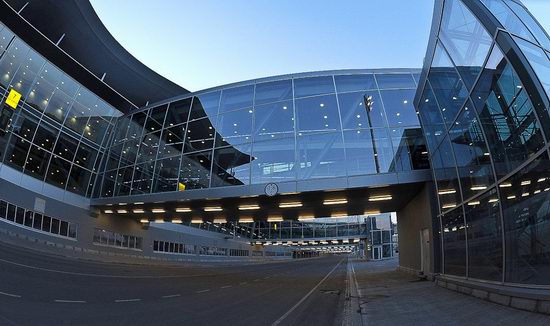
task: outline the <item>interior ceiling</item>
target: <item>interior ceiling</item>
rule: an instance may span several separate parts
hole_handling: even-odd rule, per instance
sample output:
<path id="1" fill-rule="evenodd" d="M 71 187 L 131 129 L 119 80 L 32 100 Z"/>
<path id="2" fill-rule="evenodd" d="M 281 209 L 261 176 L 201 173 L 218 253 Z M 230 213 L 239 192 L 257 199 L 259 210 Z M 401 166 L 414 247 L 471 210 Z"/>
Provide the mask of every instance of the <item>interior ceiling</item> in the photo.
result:
<path id="1" fill-rule="evenodd" d="M 200 219 L 204 221 L 212 221 L 216 219 L 225 219 L 229 221 L 238 221 L 243 219 L 266 220 L 270 218 L 283 218 L 287 220 L 296 220 L 300 217 L 314 217 L 319 218 L 326 217 L 362 215 L 366 213 L 372 214 L 397 211 L 401 210 L 423 187 L 425 183 L 408 183 L 372 188 L 356 188 L 337 191 L 319 191 L 277 195 L 273 197 L 261 196 L 241 198 L 205 199 L 172 202 L 142 203 L 122 203 L 118 205 L 100 205 L 94 206 L 103 213 L 107 210 L 119 215 L 139 219 L 162 219 L 169 221 L 176 218 L 185 221 Z M 291 208 L 279 208 L 280 203 L 289 203 L 298 201 L 303 206 Z M 336 200 L 339 199 L 346 199 L 347 203 L 332 205 L 323 204 L 327 200 Z M 390 195 L 392 200 L 372 201 L 372 197 Z M 240 210 L 239 206 L 247 205 L 257 205 L 260 209 L 248 210 Z M 176 212 L 177 208 L 190 208 L 191 212 L 180 213 Z M 208 208 L 221 208 L 221 211 L 204 211 Z M 162 209 L 166 212 L 153 213 L 153 209 Z M 142 213 L 133 213 L 135 209 L 145 211 Z M 126 213 L 116 213 L 120 210 L 126 210 Z"/>

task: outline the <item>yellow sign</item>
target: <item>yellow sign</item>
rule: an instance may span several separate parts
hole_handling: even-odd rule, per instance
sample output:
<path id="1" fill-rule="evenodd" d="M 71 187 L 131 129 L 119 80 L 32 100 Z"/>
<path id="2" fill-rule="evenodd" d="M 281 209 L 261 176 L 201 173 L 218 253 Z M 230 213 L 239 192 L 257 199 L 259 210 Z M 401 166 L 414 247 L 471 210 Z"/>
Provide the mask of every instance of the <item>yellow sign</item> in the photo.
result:
<path id="1" fill-rule="evenodd" d="M 186 189 L 186 185 L 182 183 L 178 183 L 178 191 L 184 191 Z"/>
<path id="2" fill-rule="evenodd" d="M 16 109 L 19 102 L 21 98 L 21 94 L 13 89 L 11 89 L 7 98 L 6 99 L 5 103 L 14 109 Z"/>

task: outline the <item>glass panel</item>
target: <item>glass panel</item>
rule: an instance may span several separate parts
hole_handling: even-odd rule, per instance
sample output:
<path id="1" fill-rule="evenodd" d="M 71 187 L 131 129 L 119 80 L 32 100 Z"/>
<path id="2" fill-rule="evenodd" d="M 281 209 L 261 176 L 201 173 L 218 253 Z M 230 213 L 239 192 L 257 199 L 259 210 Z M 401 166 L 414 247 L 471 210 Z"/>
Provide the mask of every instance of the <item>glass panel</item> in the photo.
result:
<path id="1" fill-rule="evenodd" d="M 499 185 L 502 201 L 502 206 L 504 217 L 506 249 L 506 273 L 505 280 L 508 282 L 544 285 L 550 284 L 547 272 L 550 266 L 550 239 L 548 226 L 550 222 L 550 208 L 548 204 L 550 200 L 550 173 L 550 164 L 548 160 L 548 155 L 545 153 L 509 179 Z"/>
<path id="2" fill-rule="evenodd" d="M 518 45 L 527 58 L 532 67 L 546 92 L 548 98 L 550 99 L 550 60 L 546 53 L 540 48 L 530 43 L 520 39 L 514 36 L 514 39 Z"/>
<path id="3" fill-rule="evenodd" d="M 224 146 L 228 144 L 235 145 L 252 141 L 251 133 L 252 131 L 252 123 L 253 111 L 250 107 L 250 109 L 239 110 L 224 114 L 218 116 L 216 131 L 221 137 L 217 137 L 216 147 Z"/>
<path id="4" fill-rule="evenodd" d="M 215 130 L 208 118 L 204 119 L 193 121 L 188 123 L 187 135 L 186 137 L 184 151 L 185 153 L 208 149 L 212 149 L 214 141 Z"/>
<path id="5" fill-rule="evenodd" d="M 218 91 L 197 96 L 193 98 L 193 104 L 190 115 L 189 121 L 205 117 L 208 117 L 215 120 L 215 116 L 218 114 L 218 110 L 220 99 L 220 92 Z"/>
<path id="6" fill-rule="evenodd" d="M 11 167 L 21 171 L 26 161 L 27 154 L 30 148 L 31 143 L 14 135 L 11 138 L 9 143 L 6 149 L 6 156 L 3 162 Z"/>
<path id="7" fill-rule="evenodd" d="M 255 105 L 259 105 L 269 103 L 286 100 L 292 99 L 292 80 L 288 79 L 289 80 L 285 80 L 270 82 L 256 84 L 255 97 Z"/>
<path id="8" fill-rule="evenodd" d="M 212 174 L 213 175 L 211 187 L 217 187 L 235 185 L 245 185 L 249 184 L 250 166 L 251 157 L 249 154 L 251 151 L 251 145 L 247 144 L 238 146 L 221 148 L 214 151 L 214 158 Z"/>
<path id="9" fill-rule="evenodd" d="M 448 128 L 452 124 L 457 114 L 461 108 L 468 95 L 468 93 L 460 77 L 444 49 L 438 43 L 428 78 L 429 81 L 440 107 L 442 116 Z"/>
<path id="10" fill-rule="evenodd" d="M 64 189 L 66 185 L 67 176 L 69 175 L 71 164 L 61 158 L 54 155 L 50 163 L 46 179 L 47 182 L 56 186 Z M 26 167 L 29 168 L 29 166 Z"/>
<path id="11" fill-rule="evenodd" d="M 163 131 L 161 144 L 159 150 L 158 157 L 161 158 L 169 157 L 181 154 L 183 146 L 183 142 L 186 129 L 187 125 L 183 124 L 178 126 L 167 129 Z"/>
<path id="12" fill-rule="evenodd" d="M 33 145 L 29 153 L 28 159 L 25 166 L 25 173 L 30 175 L 38 179 L 43 180 L 46 173 L 46 169 L 47 169 L 50 156 L 50 153 L 40 148 Z"/>
<path id="13" fill-rule="evenodd" d="M 155 160 L 157 152 L 159 146 L 160 136 L 161 131 L 157 131 L 157 132 L 145 135 L 143 139 L 139 149 L 139 153 L 137 159 L 137 163 L 150 161 Z"/>
<path id="14" fill-rule="evenodd" d="M 437 184 L 439 199 L 441 207 L 441 211 L 445 211 L 456 207 L 461 201 L 456 165 L 451 145 L 448 137 L 445 137 L 437 150 L 432 156 L 432 166 Z"/>
<path id="15" fill-rule="evenodd" d="M 416 90 L 384 90 L 380 92 L 388 120 L 389 126 L 403 127 L 412 126 L 419 126 L 418 118 L 413 103 Z"/>
<path id="16" fill-rule="evenodd" d="M 188 98 L 176 102 L 170 103 L 168 109 L 166 119 L 164 126 L 165 128 L 181 124 L 187 122 L 189 114 L 191 103 L 192 98 Z M 202 107 L 200 110 L 198 108 L 196 109 L 203 112 Z M 199 101 L 197 97 L 197 101 Z M 197 103 L 197 107 L 199 104 Z"/>
<path id="17" fill-rule="evenodd" d="M 387 129 L 382 129 L 372 129 L 373 140 L 374 146 L 374 154 L 376 165 L 378 169 L 378 173 L 395 172 L 394 153 L 392 143 Z"/>
<path id="18" fill-rule="evenodd" d="M 435 99 L 433 92 L 429 83 L 427 83 L 420 101 L 418 110 L 420 119 L 422 123 L 422 127 L 428 147 L 432 154 L 445 135 L 445 126 L 440 111 L 439 107 Z"/>
<path id="19" fill-rule="evenodd" d="M 145 163 L 136 165 L 133 177 L 132 188 L 132 194 L 149 193 L 151 189 L 154 165 L 154 162 Z"/>
<path id="20" fill-rule="evenodd" d="M 293 137 L 276 139 L 272 141 L 258 142 L 254 143 L 253 148 L 252 163 L 252 183 L 257 184 L 273 182 L 282 182 L 296 179 L 295 160 L 295 143 L 294 134 Z"/>
<path id="21" fill-rule="evenodd" d="M 466 238 L 464 221 L 461 208 L 458 208 L 442 216 L 443 239 L 444 257 L 444 273 L 460 276 L 466 276 Z"/>
<path id="22" fill-rule="evenodd" d="M 468 198 L 488 188 L 494 181 L 493 173 L 488 150 L 479 122 L 471 105 L 466 105 L 449 133 L 450 140 L 453 148 L 461 183 L 463 197 Z"/>
<path id="23" fill-rule="evenodd" d="M 404 74 L 375 74 L 379 89 L 385 89 L 406 88 L 416 88 L 416 84 L 411 74 L 408 73 Z"/>
<path id="24" fill-rule="evenodd" d="M 343 75 L 335 76 L 335 79 L 337 92 L 344 92 L 357 91 L 372 90 L 377 89 L 375 80 L 373 74 L 354 74 L 352 75 Z"/>
<path id="25" fill-rule="evenodd" d="M 338 132 L 336 133 L 308 134 L 299 134 L 297 147 L 298 153 L 298 159 L 299 165 L 298 178 L 302 180 L 306 179 L 323 178 L 330 178 L 346 175 L 346 171 L 345 158 L 343 146 L 342 134 Z"/>
<path id="26" fill-rule="evenodd" d="M 344 131 L 344 140 L 346 151 L 346 158 L 347 174 L 350 176 L 356 175 L 373 174 L 377 173 L 376 164 L 372 139 L 373 135 L 372 129 L 364 129 L 360 130 Z"/>
<path id="27" fill-rule="evenodd" d="M 48 103 L 45 111 L 45 115 L 59 123 L 63 123 L 66 117 L 73 102 L 73 99 L 67 95 L 63 92 L 57 90 L 50 99 Z"/>
<path id="28" fill-rule="evenodd" d="M 294 91 L 295 97 L 301 97 L 318 95 L 331 93 L 335 92 L 334 88 L 334 84 L 332 76 L 322 76 L 320 77 L 316 77 L 302 78 L 294 79 Z"/>
<path id="29" fill-rule="evenodd" d="M 149 110 L 149 112 L 145 127 L 145 132 L 148 133 L 157 131 L 161 129 L 163 125 L 167 109 L 167 105 L 161 105 L 163 106 L 156 107 Z"/>
<path id="30" fill-rule="evenodd" d="M 254 140 L 257 141 L 269 140 L 277 138 L 294 137 L 294 113 L 292 101 L 284 101 L 281 102 L 265 105 L 255 107 L 254 112 Z"/>
<path id="31" fill-rule="evenodd" d="M 75 155 L 77 147 L 78 141 L 67 135 L 62 132 L 59 137 L 55 146 L 53 153 L 69 161 L 72 161 Z"/>
<path id="32" fill-rule="evenodd" d="M 28 105 L 34 108 L 39 111 L 44 111 L 48 105 L 49 101 L 53 94 L 55 86 L 47 82 L 43 81 L 37 81 L 33 86 L 25 101 Z"/>
<path id="33" fill-rule="evenodd" d="M 520 36 L 534 42 L 537 42 L 532 35 L 526 27 L 520 20 L 502 0 L 480 0 L 491 12 L 505 28 L 510 32 Z"/>
<path id="34" fill-rule="evenodd" d="M 162 192 L 177 191 L 178 178 L 180 165 L 180 156 L 177 157 L 173 157 L 162 160 L 157 161 L 155 170 L 154 185 L 153 192 Z"/>
<path id="35" fill-rule="evenodd" d="M 220 107 L 219 114 L 238 109 L 250 107 L 253 105 L 254 85 L 248 85 L 229 89 L 223 89 Z"/>
<path id="36" fill-rule="evenodd" d="M 462 76 L 469 89 L 472 87 L 483 65 L 492 43 L 492 39 L 482 25 L 460 0 L 447 0 L 445 4 L 444 12 L 441 25 L 440 37 L 454 62 L 458 71 Z"/>
<path id="37" fill-rule="evenodd" d="M 522 21 L 530 30 L 536 38 L 541 46 L 542 45 L 545 49 L 550 49 L 550 39 L 544 30 L 525 8 L 521 5 L 513 1 L 506 1 L 507 5 L 516 13 Z"/>
<path id="38" fill-rule="evenodd" d="M 85 195 L 88 186 L 90 182 L 91 172 L 84 169 L 80 167 L 73 165 L 70 176 L 69 175 L 67 190 L 81 195 Z"/>
<path id="39" fill-rule="evenodd" d="M 340 106 L 340 110 L 343 129 L 360 129 L 372 127 L 386 127 L 387 125 L 385 114 L 378 91 L 368 91 L 366 92 L 358 92 L 342 94 L 338 95 L 338 101 Z"/>
<path id="40" fill-rule="evenodd" d="M 92 116 L 88 122 L 85 128 L 84 137 L 97 144 L 101 145 L 103 138 L 107 132 L 107 130 L 109 123 L 105 120 L 101 118 Z"/>
<path id="41" fill-rule="evenodd" d="M 179 175 L 179 182 L 184 185 L 185 190 L 192 189 L 208 188 L 210 179 L 211 162 L 212 152 L 209 151 L 208 151 L 185 155 L 183 156 Z"/>
<path id="42" fill-rule="evenodd" d="M 497 176 L 500 178 L 524 162 L 532 155 L 542 148 L 544 142 L 533 107 L 517 75 L 496 47 L 475 89 L 473 98 L 487 139 L 494 163 Z"/>
<path id="43" fill-rule="evenodd" d="M 88 146 L 83 143 L 80 143 L 74 162 L 75 163 L 80 165 L 90 170 L 92 170 L 98 153 L 98 151 Z"/>
<path id="44" fill-rule="evenodd" d="M 395 154 L 390 171 L 409 171 L 419 169 L 429 169 L 429 162 L 424 139 L 421 128 L 394 128 L 389 130 L 392 143 Z"/>
<path id="45" fill-rule="evenodd" d="M 497 281 L 501 281 L 502 277 L 502 229 L 500 221 L 500 214 L 498 198 L 496 189 L 493 189 L 479 198 L 469 202 L 465 207 L 468 229 L 467 233 L 468 239 L 468 259 L 469 265 L 468 276 L 474 278 Z"/>
<path id="46" fill-rule="evenodd" d="M 335 95 L 327 95 L 325 96 L 313 97 L 304 99 L 296 100 L 296 107 L 297 127 L 299 131 L 304 132 L 335 131 L 340 129 L 340 119 Z"/>

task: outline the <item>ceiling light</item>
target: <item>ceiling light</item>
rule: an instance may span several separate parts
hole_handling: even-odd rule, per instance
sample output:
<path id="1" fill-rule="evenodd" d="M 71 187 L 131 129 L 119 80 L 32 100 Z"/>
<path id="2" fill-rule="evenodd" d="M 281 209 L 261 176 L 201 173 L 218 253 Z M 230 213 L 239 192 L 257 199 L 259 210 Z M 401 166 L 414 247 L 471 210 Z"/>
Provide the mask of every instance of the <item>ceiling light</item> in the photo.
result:
<path id="1" fill-rule="evenodd" d="M 475 185 L 470 188 L 472 191 L 483 190 L 487 189 L 487 186 L 481 185 Z"/>
<path id="2" fill-rule="evenodd" d="M 212 206 L 210 207 L 205 207 L 204 210 L 206 212 L 212 212 L 221 211 L 223 210 L 222 207 L 216 206 Z"/>
<path id="3" fill-rule="evenodd" d="M 176 218 L 174 219 L 173 220 L 172 218 L 171 223 L 176 223 L 180 224 L 182 223 L 182 219 Z"/>
<path id="4" fill-rule="evenodd" d="M 368 199 L 368 200 L 372 202 L 377 201 L 382 201 L 391 200 L 392 198 L 392 196 L 390 195 L 380 195 L 378 196 L 373 196 Z"/>
<path id="5" fill-rule="evenodd" d="M 220 224 L 227 223 L 227 220 L 224 218 L 217 218 L 213 220 L 213 223 Z"/>
<path id="6" fill-rule="evenodd" d="M 442 189 L 444 190 L 439 190 L 438 193 L 439 195 L 452 194 L 456 193 L 456 190 L 454 189 Z"/>
<path id="7" fill-rule="evenodd" d="M 127 205 L 127 203 L 118 203 L 119 206 Z"/>
<path id="8" fill-rule="evenodd" d="M 467 205 L 472 206 L 481 204 L 480 203 L 480 201 L 472 201 L 467 204 Z"/>
<path id="9" fill-rule="evenodd" d="M 379 215 L 381 212 L 378 210 L 367 210 L 369 211 L 365 211 L 364 214 L 365 215 Z"/>
<path id="10" fill-rule="evenodd" d="M 301 207 L 304 205 L 300 202 L 287 202 L 285 203 L 281 203 L 279 204 L 279 208 L 290 208 L 297 207 Z"/>
<path id="11" fill-rule="evenodd" d="M 117 213 L 124 214 L 129 212 L 125 209 L 119 209 L 121 210 L 117 210 Z"/>
<path id="12" fill-rule="evenodd" d="M 145 203 L 143 202 L 136 202 L 132 204 L 136 205 L 142 205 Z"/>
<path id="13" fill-rule="evenodd" d="M 176 212 L 181 213 L 187 212 L 191 212 L 192 210 L 189 208 L 176 208 Z"/>
<path id="14" fill-rule="evenodd" d="M 348 203 L 347 199 L 329 199 L 331 200 L 326 200 L 322 203 L 325 205 L 333 205 L 344 204 Z"/>
<path id="15" fill-rule="evenodd" d="M 239 221 L 239 223 L 252 223 L 254 222 L 253 218 L 240 218 Z"/>
<path id="16" fill-rule="evenodd" d="M 140 222 L 143 223 L 149 223 L 149 220 L 147 219 L 141 219 Z"/>
<path id="17" fill-rule="evenodd" d="M 311 221 L 315 219 L 315 217 L 311 215 L 306 215 L 308 216 L 300 216 L 298 217 L 298 221 Z"/>
<path id="18" fill-rule="evenodd" d="M 267 221 L 270 222 L 282 222 L 283 220 L 283 218 L 281 217 L 268 217 Z"/>
<path id="19" fill-rule="evenodd" d="M 166 211 L 164 209 L 160 208 L 155 208 L 157 209 L 152 209 L 152 212 L 155 213 L 165 213 Z"/>
<path id="20" fill-rule="evenodd" d="M 441 207 L 444 209 L 452 208 L 456 207 L 456 204 L 452 203 L 453 204 L 446 204 Z"/>
<path id="21" fill-rule="evenodd" d="M 144 213 L 146 212 L 142 209 L 135 209 L 134 208 L 133 213 Z"/>
<path id="22" fill-rule="evenodd" d="M 164 221 L 163 219 L 155 219 L 155 221 L 153 222 L 161 224 L 165 222 Z"/>
<path id="23" fill-rule="evenodd" d="M 515 195 L 511 195 L 506 198 L 508 199 L 514 199 L 517 197 Z"/>
<path id="24" fill-rule="evenodd" d="M 332 213 L 331 216 L 331 218 L 342 218 L 350 216 L 346 213 Z"/>
<path id="25" fill-rule="evenodd" d="M 512 187 L 512 184 L 509 182 L 505 182 L 507 183 L 503 183 L 498 186 L 502 188 Z"/>
<path id="26" fill-rule="evenodd" d="M 531 183 L 531 181 L 529 180 L 525 180 L 521 182 L 522 187 L 523 186 L 532 184 Z"/>
<path id="27" fill-rule="evenodd" d="M 104 213 L 108 214 L 112 214 L 113 212 L 113 210 L 104 210 Z"/>
<path id="28" fill-rule="evenodd" d="M 255 210 L 260 209 L 260 206 L 256 205 L 243 205 L 238 207 L 239 210 Z"/>
<path id="29" fill-rule="evenodd" d="M 536 181 L 539 182 L 543 182 L 547 179 L 545 178 L 540 178 Z"/>
<path id="30" fill-rule="evenodd" d="M 193 224 L 202 224 L 203 222 L 203 220 L 201 219 L 192 219 L 191 222 Z"/>
<path id="31" fill-rule="evenodd" d="M 492 198 L 487 202 L 491 203 L 498 202 L 498 198 Z"/>

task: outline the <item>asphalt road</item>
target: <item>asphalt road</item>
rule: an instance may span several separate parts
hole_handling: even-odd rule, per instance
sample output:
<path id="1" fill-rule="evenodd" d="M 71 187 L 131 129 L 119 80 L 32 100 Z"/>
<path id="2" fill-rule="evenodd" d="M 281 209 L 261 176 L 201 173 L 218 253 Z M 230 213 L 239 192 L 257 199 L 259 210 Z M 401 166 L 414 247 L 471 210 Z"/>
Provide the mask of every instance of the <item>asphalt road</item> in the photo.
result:
<path id="1" fill-rule="evenodd" d="M 341 325 L 345 302 L 346 274 L 347 259 L 342 256 L 332 256 L 315 259 L 250 265 L 178 265 L 156 266 L 103 263 L 72 259 L 35 252 L 0 243 L 0 325 L 320 325 Z"/>

